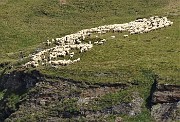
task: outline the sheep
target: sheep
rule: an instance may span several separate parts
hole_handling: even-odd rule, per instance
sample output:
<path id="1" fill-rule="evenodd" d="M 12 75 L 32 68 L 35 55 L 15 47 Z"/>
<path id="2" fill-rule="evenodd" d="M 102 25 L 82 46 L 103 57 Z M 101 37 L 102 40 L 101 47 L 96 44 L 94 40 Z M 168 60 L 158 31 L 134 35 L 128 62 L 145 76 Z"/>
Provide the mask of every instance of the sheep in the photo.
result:
<path id="1" fill-rule="evenodd" d="M 80 53 L 85 52 L 89 49 L 85 46 L 80 49 Z"/>
<path id="2" fill-rule="evenodd" d="M 86 35 L 90 37 L 92 33 L 88 32 Z"/>
<path id="3" fill-rule="evenodd" d="M 93 43 L 97 45 L 99 42 L 97 41 Z"/>
<path id="4" fill-rule="evenodd" d="M 93 47 L 93 44 L 86 44 L 87 48 L 90 49 Z"/>
<path id="5" fill-rule="evenodd" d="M 70 55 L 74 55 L 76 53 L 72 52 L 71 51 Z"/>
<path id="6" fill-rule="evenodd" d="M 70 55 L 70 58 L 73 58 L 74 55 Z"/>
<path id="7" fill-rule="evenodd" d="M 83 34 L 82 36 L 82 40 L 84 41 L 85 40 L 85 36 Z"/>
<path id="8" fill-rule="evenodd" d="M 57 57 L 65 57 L 66 56 L 66 52 L 58 52 L 57 55 Z"/>
<path id="9" fill-rule="evenodd" d="M 78 59 L 73 60 L 73 63 L 76 63 L 80 61 L 80 58 L 76 58 Z"/>
<path id="10" fill-rule="evenodd" d="M 31 66 L 31 62 L 28 62 L 24 64 L 23 67 L 27 68 Z"/>
<path id="11" fill-rule="evenodd" d="M 64 48 L 64 50 L 66 53 L 68 55 L 71 48 Z"/>
<path id="12" fill-rule="evenodd" d="M 58 63 L 59 64 L 63 66 L 65 66 L 73 63 L 73 61 L 69 60 L 59 60 Z"/>
<path id="13" fill-rule="evenodd" d="M 54 65 L 58 65 L 60 63 L 57 61 L 51 61 L 50 64 Z"/>
<path id="14" fill-rule="evenodd" d="M 57 55 L 50 54 L 49 57 L 50 55 L 50 59 L 56 59 L 57 57 Z"/>
<path id="15" fill-rule="evenodd" d="M 112 39 L 116 38 L 114 37 L 116 36 L 111 36 Z"/>
<path id="16" fill-rule="evenodd" d="M 80 58 L 76 59 L 77 61 L 78 63 L 80 60 Z"/>
<path id="17" fill-rule="evenodd" d="M 43 66 L 46 64 L 43 62 L 40 64 Z"/>
<path id="18" fill-rule="evenodd" d="M 74 58 L 73 57 L 75 53 L 73 52 L 70 53 L 70 58 Z"/>
<path id="19" fill-rule="evenodd" d="M 123 35 L 125 39 L 126 37 L 127 39 L 128 35 Z"/>
<path id="20" fill-rule="evenodd" d="M 80 44 L 81 42 L 78 38 L 76 41 L 76 44 Z"/>
<path id="21" fill-rule="evenodd" d="M 76 49 L 77 46 L 75 45 L 70 45 L 68 46 L 72 49 Z"/>
<path id="22" fill-rule="evenodd" d="M 77 45 L 76 48 L 77 49 L 79 50 L 81 47 L 80 45 Z"/>
<path id="23" fill-rule="evenodd" d="M 169 26 L 170 26 L 174 23 L 167 19 L 167 17 L 163 17 L 153 16 L 148 19 L 144 18 L 138 19 L 134 21 L 132 21 L 128 23 L 120 24 L 106 25 L 88 29 L 81 30 L 76 33 L 64 36 L 64 37 L 52 39 L 52 41 L 48 40 L 44 43 L 48 46 L 52 44 L 56 44 L 56 46 L 48 49 L 43 50 L 35 54 L 34 54 L 30 57 L 30 61 L 24 64 L 23 66 L 26 67 L 31 67 L 29 66 L 35 67 L 39 66 L 39 62 L 43 65 L 53 63 L 52 59 L 57 59 L 57 57 L 65 57 L 66 55 L 70 55 L 70 58 L 73 58 L 74 54 L 74 52 L 70 53 L 70 50 L 74 50 L 75 49 L 80 50 L 80 53 L 85 52 L 92 48 L 93 44 L 100 45 L 105 43 L 107 41 L 104 39 L 92 43 L 90 40 L 88 43 L 82 43 L 80 39 L 85 40 L 86 36 L 90 36 L 93 32 L 94 33 L 104 34 L 111 31 L 116 32 L 128 31 L 131 35 L 134 34 L 138 34 L 150 32 L 150 31 L 155 30 Z M 80 58 L 77 59 L 72 61 L 68 60 L 59 60 L 57 66 L 60 65 L 65 65 L 72 64 L 72 63 L 80 61 Z M 129 35 L 124 35 L 124 39 L 125 38 L 129 37 Z M 116 38 L 114 37 L 116 36 L 111 36 L 112 39 Z M 99 38 L 97 34 L 96 36 L 94 37 Z"/>
<path id="24" fill-rule="evenodd" d="M 101 41 L 97 44 L 100 45 L 104 44 L 105 43 Z"/>
<path id="25" fill-rule="evenodd" d="M 39 66 L 39 64 L 37 62 L 33 61 L 31 62 L 31 66 L 35 68 Z"/>
<path id="26" fill-rule="evenodd" d="M 106 39 L 102 39 L 101 42 L 106 42 Z"/>
<path id="27" fill-rule="evenodd" d="M 48 39 L 47 41 L 47 45 L 50 46 L 51 43 Z"/>
<path id="28" fill-rule="evenodd" d="M 55 41 L 55 39 L 52 39 L 52 43 L 56 42 Z"/>

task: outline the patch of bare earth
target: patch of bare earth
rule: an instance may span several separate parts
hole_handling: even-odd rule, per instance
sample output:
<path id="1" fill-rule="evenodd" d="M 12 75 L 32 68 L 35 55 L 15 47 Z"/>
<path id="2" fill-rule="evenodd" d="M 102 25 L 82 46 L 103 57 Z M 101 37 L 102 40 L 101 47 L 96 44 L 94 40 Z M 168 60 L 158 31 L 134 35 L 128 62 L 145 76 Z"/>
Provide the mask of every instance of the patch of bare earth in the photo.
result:
<path id="1" fill-rule="evenodd" d="M 60 5 L 63 5 L 67 3 L 67 0 L 59 0 Z"/>

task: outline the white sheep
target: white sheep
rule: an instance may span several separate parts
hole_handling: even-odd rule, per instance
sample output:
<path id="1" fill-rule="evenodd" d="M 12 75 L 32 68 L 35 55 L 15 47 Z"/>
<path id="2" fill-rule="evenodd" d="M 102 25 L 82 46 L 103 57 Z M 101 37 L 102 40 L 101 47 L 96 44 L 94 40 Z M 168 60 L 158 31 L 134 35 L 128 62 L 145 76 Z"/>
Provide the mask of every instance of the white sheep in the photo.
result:
<path id="1" fill-rule="evenodd" d="M 93 33 L 106 33 L 111 31 L 116 32 L 128 31 L 131 35 L 134 34 L 138 34 L 150 32 L 150 31 L 169 26 L 170 26 L 174 23 L 167 19 L 167 17 L 163 17 L 153 16 L 148 19 L 144 18 L 135 20 L 128 23 L 120 24 L 106 25 L 88 29 L 85 29 L 73 34 L 67 35 L 63 37 L 59 38 L 52 39 L 52 41 L 47 40 L 45 43 L 48 46 L 55 42 L 56 46 L 48 49 L 43 50 L 35 54 L 34 53 L 31 57 L 30 56 L 31 60 L 22 66 L 27 67 L 31 67 L 29 66 L 35 67 L 39 66 L 39 62 L 43 65 L 47 64 L 47 63 L 51 64 L 52 63 L 56 63 L 58 62 L 51 61 L 53 59 L 57 59 L 57 57 L 65 57 L 65 56 L 70 54 L 70 58 L 73 58 L 74 54 L 74 52 L 70 53 L 70 50 L 74 50 L 76 49 L 81 51 L 79 52 L 85 52 L 92 48 L 94 43 L 95 45 L 99 44 L 100 45 L 106 42 L 106 40 L 104 39 L 97 41 L 92 44 L 90 40 L 89 43 L 82 43 L 79 39 L 85 40 L 86 36 L 90 36 Z M 70 60 L 60 60 L 59 59 L 57 66 L 60 65 L 67 65 L 76 62 L 80 61 L 80 58 L 77 59 L 72 61 Z M 128 35 L 124 35 L 124 38 L 130 37 Z M 116 38 L 114 37 L 116 36 L 111 36 L 112 39 Z M 97 34 L 95 38 L 99 38 Z"/>
<path id="2" fill-rule="evenodd" d="M 125 39 L 126 37 L 127 39 L 128 35 L 123 35 Z"/>
<path id="3" fill-rule="evenodd" d="M 100 45 L 104 44 L 105 43 L 101 41 L 97 44 Z"/>
<path id="4" fill-rule="evenodd" d="M 116 36 L 111 36 L 112 39 L 116 38 L 114 37 Z"/>
<path id="5" fill-rule="evenodd" d="M 106 39 L 102 39 L 101 42 L 106 42 Z"/>
<path id="6" fill-rule="evenodd" d="M 74 60 L 73 59 L 73 63 L 75 63 L 80 61 L 80 58 L 78 58 Z"/>
<path id="7" fill-rule="evenodd" d="M 51 43 L 48 39 L 46 43 L 48 47 L 49 46 L 50 46 Z"/>
<path id="8" fill-rule="evenodd" d="M 75 53 L 73 52 L 70 53 L 70 58 L 74 58 L 73 57 Z"/>
<path id="9" fill-rule="evenodd" d="M 97 45 L 99 42 L 97 41 L 93 43 Z"/>
<path id="10" fill-rule="evenodd" d="M 85 52 L 89 49 L 85 46 L 80 49 L 80 53 Z"/>

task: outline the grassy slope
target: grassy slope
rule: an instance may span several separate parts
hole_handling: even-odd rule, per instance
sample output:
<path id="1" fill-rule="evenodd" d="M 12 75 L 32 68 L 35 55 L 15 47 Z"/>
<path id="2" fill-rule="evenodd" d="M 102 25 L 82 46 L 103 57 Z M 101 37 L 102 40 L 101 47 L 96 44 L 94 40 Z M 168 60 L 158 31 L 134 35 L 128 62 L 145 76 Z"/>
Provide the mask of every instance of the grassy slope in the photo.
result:
<path id="1" fill-rule="evenodd" d="M 14 0 L 3 0 L 8 1 L 0 4 L 1 13 L 0 11 L 1 18 L 1 37 L 2 44 L 1 53 L 11 53 L 12 51 L 17 52 L 24 49 L 30 49 L 35 47 L 41 42 L 49 38 L 53 38 L 75 32 L 81 29 L 88 28 L 100 25 L 127 22 L 134 19 L 138 16 L 146 16 L 145 17 L 159 13 L 158 9 L 168 4 L 167 0 L 161 2 L 158 0 L 154 0 L 148 3 L 138 0 L 132 3 L 130 0 L 126 1 L 108 1 L 102 0 L 97 2 L 96 0 L 91 1 L 69 0 L 68 5 L 60 6 L 57 0 L 54 0 L 50 2 L 46 0 L 37 0 L 35 1 L 31 0 L 22 1 L 18 0 L 12 1 Z M 138 11 L 138 15 L 135 15 L 135 11 Z M 9 43 L 13 43 L 10 45 Z"/>
<path id="2" fill-rule="evenodd" d="M 179 22 L 178 7 L 179 7 L 176 0 L 171 1 L 167 0 L 162 1 L 158 0 L 149 1 L 147 0 L 137 0 L 132 3 L 131 0 L 124 1 L 108 0 L 101 0 L 97 2 L 96 0 L 91 1 L 85 0 L 69 0 L 67 5 L 61 6 L 57 0 L 50 1 L 44 0 L 35 0 L 37 1 L 29 0 L 24 1 L 16 0 L 4 0 L 0 5 L 0 14 L 1 18 L 0 29 L 1 34 L 0 39 L 1 43 L 0 54 L 1 63 L 8 60 L 14 61 L 18 60 L 19 51 L 23 51 L 27 55 L 31 52 L 40 47 L 40 43 L 47 39 L 58 37 L 75 32 L 82 29 L 108 24 L 128 22 L 138 17 L 148 17 L 152 15 L 168 15 L 173 14 L 169 17 L 174 23 L 173 27 L 168 28 L 146 34 L 139 35 L 134 35 L 130 37 L 131 42 L 122 38 L 122 34 L 118 34 L 119 38 L 116 38 L 116 41 L 110 40 L 105 46 L 99 47 L 95 47 L 92 51 L 82 55 L 82 60 L 79 64 L 67 67 L 63 67 L 58 70 L 59 74 L 80 80 L 97 81 L 95 82 L 104 81 L 118 81 L 118 78 L 113 78 L 122 72 L 127 71 L 127 75 L 132 77 L 136 76 L 137 70 L 147 68 L 145 69 L 151 70 L 160 75 L 165 76 L 178 78 L 179 80 L 178 74 L 180 66 L 179 61 Z M 110 78 L 102 77 L 95 77 L 96 73 L 102 72 L 111 74 Z"/>
<path id="3" fill-rule="evenodd" d="M 179 37 L 180 29 L 180 23 L 179 8 L 180 8 L 178 0 L 136 0 L 132 2 L 132 0 L 78 0 L 69 0 L 67 4 L 62 6 L 55 0 L 47 1 L 49 0 L 3 0 L 0 4 L 0 44 L 0 62 L 9 61 L 17 61 L 20 49 L 27 55 L 31 52 L 34 52 L 37 48 L 41 47 L 41 42 L 53 38 L 76 32 L 82 29 L 94 27 L 101 25 L 117 23 L 123 23 L 131 21 L 139 17 L 147 17 L 155 15 L 168 16 L 170 20 L 174 22 L 173 26 L 145 34 L 129 36 L 129 39 L 124 39 L 122 35 L 125 34 L 112 33 L 104 35 L 100 38 L 107 38 L 108 42 L 102 46 L 96 46 L 90 51 L 86 53 L 80 54 L 82 61 L 76 64 L 65 67 L 61 67 L 58 69 L 47 67 L 38 67 L 41 71 L 48 74 L 70 78 L 77 80 L 86 81 L 93 83 L 96 82 L 121 82 L 125 83 L 130 82 L 136 82 L 141 85 L 133 88 L 134 91 L 139 91 L 144 99 L 148 96 L 151 84 L 153 83 L 152 77 L 156 74 L 162 78 L 167 80 L 161 82 L 180 84 L 180 79 L 179 75 L 180 67 L 180 35 Z M 129 120 L 134 121 L 145 120 L 150 122 L 152 118 L 148 118 L 149 114 L 144 107 L 144 113 L 136 118 L 128 118 Z M 112 34 L 117 38 L 113 40 L 109 38 Z M 136 10 L 138 13 L 136 16 Z"/>

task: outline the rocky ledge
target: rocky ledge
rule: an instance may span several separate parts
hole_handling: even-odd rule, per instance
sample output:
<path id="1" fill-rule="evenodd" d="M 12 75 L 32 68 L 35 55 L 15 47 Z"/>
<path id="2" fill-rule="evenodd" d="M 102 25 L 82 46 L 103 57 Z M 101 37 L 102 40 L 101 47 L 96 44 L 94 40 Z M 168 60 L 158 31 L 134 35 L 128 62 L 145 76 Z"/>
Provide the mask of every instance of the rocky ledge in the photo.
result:
<path id="1" fill-rule="evenodd" d="M 41 74 L 38 70 L 30 71 L 24 71 L 14 71 L 8 74 L 4 74 L 0 79 L 0 91 L 5 94 L 0 96 L 0 121 L 6 121 L 4 122 L 15 121 L 76 121 L 80 120 L 87 121 L 102 121 L 106 122 L 107 118 L 112 115 L 116 117 L 115 121 L 119 122 L 123 121 L 123 118 L 119 117 L 124 115 L 129 116 L 135 116 L 141 114 L 143 103 L 145 102 L 141 95 L 138 91 L 133 91 L 129 92 L 123 96 L 125 90 L 131 88 L 133 84 L 127 85 L 129 84 L 114 83 L 116 84 L 88 84 L 88 82 L 75 81 L 71 79 L 67 79 L 60 77 L 54 77 L 48 76 Z M 149 98 L 146 102 L 150 105 L 151 115 L 157 122 L 163 122 L 180 121 L 180 85 L 175 85 L 159 84 L 156 79 L 151 89 L 151 93 Z M 109 100 L 108 95 L 118 94 L 122 94 L 119 97 L 123 99 L 118 99 L 112 105 L 111 96 Z M 121 101 L 127 96 L 127 100 Z"/>
<path id="2" fill-rule="evenodd" d="M 41 74 L 38 70 L 30 71 L 24 71 L 14 71 L 8 74 L 3 75 L 0 80 L 0 90 L 4 92 L 4 96 L 0 100 L 0 121 L 6 121 L 4 122 L 15 121 L 71 121 L 69 120 L 75 121 L 79 120 L 90 121 L 106 121 L 106 119 L 112 115 L 118 116 L 120 115 L 135 116 L 141 113 L 142 105 L 144 101 L 140 96 L 138 92 L 133 91 L 128 100 L 129 101 L 118 101 L 114 104 L 108 99 L 104 99 L 105 104 L 107 101 L 107 106 L 102 106 L 103 100 L 103 96 L 110 94 L 115 94 L 127 89 L 131 87 L 126 84 L 114 83 L 116 84 L 96 84 L 92 85 L 85 82 L 76 81 L 69 79 L 65 79 L 61 77 L 54 77 L 48 76 Z"/>
<path id="3" fill-rule="evenodd" d="M 152 93 L 152 97 L 151 101 L 152 105 L 151 110 L 151 114 L 157 122 L 168 122 L 175 121 L 173 122 L 180 121 L 180 85 L 176 85 L 160 84 L 157 83 L 155 86 L 154 92 Z"/>

